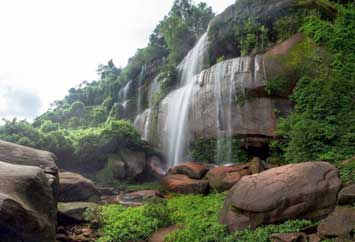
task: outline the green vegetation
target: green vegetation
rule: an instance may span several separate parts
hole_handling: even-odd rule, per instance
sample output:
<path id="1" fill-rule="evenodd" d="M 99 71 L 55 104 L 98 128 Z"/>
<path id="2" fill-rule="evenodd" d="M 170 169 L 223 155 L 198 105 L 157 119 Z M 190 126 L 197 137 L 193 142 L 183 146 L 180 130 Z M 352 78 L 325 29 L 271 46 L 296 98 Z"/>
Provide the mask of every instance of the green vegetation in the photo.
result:
<path id="1" fill-rule="evenodd" d="M 241 162 L 245 162 L 248 160 L 248 156 L 246 150 L 241 147 L 241 143 L 239 139 L 235 138 L 231 139 L 227 138 L 222 138 L 217 140 L 215 139 L 202 139 L 195 140 L 191 146 L 191 155 L 193 160 L 201 162 L 206 162 L 215 163 L 215 162 L 222 163 L 227 163 L 231 161 L 236 163 Z"/>
<path id="2" fill-rule="evenodd" d="M 321 56 L 317 56 L 319 65 L 317 65 L 317 73 L 310 75 L 308 71 L 303 72 L 303 77 L 299 80 L 291 98 L 295 103 L 295 111 L 286 119 L 281 120 L 277 132 L 285 138 L 278 144 L 281 150 L 284 158 L 287 162 L 297 162 L 309 160 L 324 160 L 334 162 L 349 158 L 355 154 L 355 108 L 355 75 L 354 71 L 355 67 L 355 7 L 352 5 L 337 5 L 338 15 L 334 22 L 331 22 L 318 16 L 313 15 L 307 18 L 303 28 L 303 32 L 314 41 L 332 54 L 332 61 L 324 60 Z"/>
<path id="3" fill-rule="evenodd" d="M 97 241 L 101 242 L 111 242 L 113 241 L 118 242 L 137 241 L 147 239 L 158 228 L 167 226 L 171 223 L 170 221 L 168 209 L 164 201 L 154 201 L 154 202 L 138 207 L 132 207 L 126 208 L 121 205 L 111 205 L 102 207 L 100 214 L 103 221 L 103 228 L 104 236 Z"/>
<path id="4" fill-rule="evenodd" d="M 193 242 L 221 241 L 226 234 L 224 226 L 218 222 L 218 216 L 223 204 L 226 194 L 222 193 L 223 194 L 212 194 L 208 196 L 196 195 L 178 196 L 173 198 L 168 201 L 168 206 L 171 211 L 171 218 L 174 223 L 180 225 L 181 229 L 169 235 L 167 239 L 168 242 L 184 242 L 188 241 Z"/>
<path id="5" fill-rule="evenodd" d="M 156 200 L 140 207 L 133 207 L 125 208 L 120 205 L 110 205 L 102 208 L 100 214 L 103 224 L 104 237 L 100 238 L 99 242 L 124 241 L 137 241 L 149 238 L 152 233 L 159 228 L 168 226 L 172 224 L 178 225 L 179 230 L 173 232 L 166 238 L 166 242 L 230 242 L 234 241 L 243 242 L 270 242 L 270 235 L 274 233 L 279 233 L 298 232 L 299 230 L 312 224 L 312 222 L 304 220 L 300 220 L 286 221 L 285 223 L 277 225 L 269 225 L 257 228 L 255 231 L 248 230 L 237 232 L 231 235 L 228 234 L 224 226 L 218 222 L 218 217 L 227 193 L 204 195 L 178 195 L 173 197 L 166 202 L 162 200 Z"/>
<path id="6" fill-rule="evenodd" d="M 236 27 L 235 33 L 235 37 L 238 41 L 237 45 L 239 50 L 240 50 L 241 56 L 244 56 L 252 53 L 256 53 L 266 49 L 269 46 L 270 42 L 268 35 L 268 31 L 269 31 L 267 27 L 259 23 L 253 18 L 250 17 L 244 20 L 242 25 Z"/>

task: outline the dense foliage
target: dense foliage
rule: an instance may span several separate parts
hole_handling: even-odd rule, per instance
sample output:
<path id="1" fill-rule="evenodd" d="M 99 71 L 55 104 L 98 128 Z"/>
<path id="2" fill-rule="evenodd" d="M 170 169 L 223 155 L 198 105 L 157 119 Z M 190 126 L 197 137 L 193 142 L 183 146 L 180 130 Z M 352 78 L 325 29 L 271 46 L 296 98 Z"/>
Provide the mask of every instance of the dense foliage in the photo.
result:
<path id="1" fill-rule="evenodd" d="M 319 16 L 313 15 L 307 18 L 302 31 L 311 39 L 326 50 L 331 53 L 331 61 L 327 60 L 321 55 L 314 56 L 317 67 L 317 71 L 316 75 L 309 75 L 309 72 L 305 71 L 303 76 L 298 82 L 295 91 L 291 98 L 295 103 L 295 112 L 286 119 L 282 120 L 279 126 L 278 131 L 284 138 L 280 145 L 284 155 L 285 160 L 289 162 L 298 162 L 308 160 L 317 160 L 338 161 L 349 158 L 355 154 L 355 66 L 355 9 L 354 5 L 337 5 L 338 13 L 337 17 L 334 22 L 324 19 Z"/>
<path id="2" fill-rule="evenodd" d="M 11 121 L 6 121 L 4 125 L 0 127 L 0 139 L 6 140 L 12 142 L 53 152 L 59 157 L 59 166 L 65 166 L 64 162 L 75 162 L 82 165 L 89 165 L 105 159 L 107 154 L 114 152 L 121 147 L 140 148 L 141 144 L 140 137 L 137 131 L 133 127 L 129 121 L 122 120 L 110 119 L 96 127 L 91 127 L 76 129 L 65 129 L 49 120 L 45 122 L 38 128 L 34 127 L 26 121 L 18 121 L 15 119 Z"/>
<path id="3" fill-rule="evenodd" d="M 112 205 L 106 206 L 101 209 L 101 215 L 104 225 L 103 229 L 104 235 L 99 241 L 101 242 L 124 241 L 138 241 L 146 239 L 156 230 L 161 227 L 165 227 L 171 224 L 176 224 L 179 229 L 169 234 L 165 241 L 170 242 L 230 242 L 234 241 L 243 242 L 270 242 L 270 235 L 274 233 L 281 233 L 296 232 L 303 228 L 312 224 L 310 221 L 300 220 L 287 221 L 279 225 L 269 225 L 260 227 L 254 231 L 248 230 L 242 231 L 229 235 L 224 226 L 218 222 L 218 217 L 226 196 L 225 192 L 206 196 L 198 195 L 180 195 L 172 197 L 166 202 L 159 200 L 152 201 L 141 207 L 133 207 L 125 208 L 120 205 Z"/>
<path id="4" fill-rule="evenodd" d="M 161 227 L 167 226 L 171 223 L 167 206 L 164 201 L 155 201 L 146 205 L 138 207 L 132 207 L 126 208 L 121 205 L 111 205 L 103 207 L 101 211 L 104 226 L 103 228 L 104 236 L 97 241 L 101 242 L 110 242 L 114 241 L 117 242 L 138 241 L 146 239 L 156 230 Z"/>

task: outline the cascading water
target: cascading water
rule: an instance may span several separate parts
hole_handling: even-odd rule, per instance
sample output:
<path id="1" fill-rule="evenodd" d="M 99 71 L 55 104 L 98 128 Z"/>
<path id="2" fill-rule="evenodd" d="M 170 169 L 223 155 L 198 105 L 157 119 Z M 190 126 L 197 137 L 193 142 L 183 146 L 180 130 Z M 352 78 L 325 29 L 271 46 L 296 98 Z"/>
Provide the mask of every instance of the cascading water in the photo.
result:
<path id="1" fill-rule="evenodd" d="M 204 33 L 193 49 L 191 50 L 178 67 L 180 71 L 180 87 L 171 94 L 171 102 L 169 103 L 166 121 L 167 141 L 167 153 L 170 166 L 176 165 L 180 162 L 182 162 L 186 153 L 186 149 L 189 142 L 189 137 L 188 116 L 190 104 L 190 100 L 197 74 L 202 71 L 204 63 L 204 58 L 208 44 L 208 40 L 207 33 Z"/>
<path id="2" fill-rule="evenodd" d="M 216 162 L 221 163 L 232 163 L 232 141 L 233 136 L 232 119 L 232 111 L 234 99 L 239 96 L 245 95 L 244 90 L 241 83 L 242 79 L 238 77 L 238 74 L 243 73 L 243 64 L 246 60 L 242 58 L 238 58 L 233 61 L 229 62 L 224 62 L 217 64 L 214 68 L 214 75 L 215 95 L 217 116 L 217 137 L 216 158 Z M 226 94 L 228 95 L 222 95 L 222 93 Z"/>
<path id="3" fill-rule="evenodd" d="M 138 78 L 138 89 L 137 94 L 138 92 L 137 101 L 137 112 L 139 115 L 142 111 L 142 101 L 143 97 L 142 92 L 142 87 L 144 79 L 145 70 L 145 66 L 142 66 L 141 71 Z"/>
<path id="4" fill-rule="evenodd" d="M 130 82 L 127 82 L 125 86 L 121 89 L 119 94 L 119 98 L 122 102 L 127 101 L 128 95 L 128 91 L 129 93 L 132 83 L 132 81 L 128 81 Z"/>

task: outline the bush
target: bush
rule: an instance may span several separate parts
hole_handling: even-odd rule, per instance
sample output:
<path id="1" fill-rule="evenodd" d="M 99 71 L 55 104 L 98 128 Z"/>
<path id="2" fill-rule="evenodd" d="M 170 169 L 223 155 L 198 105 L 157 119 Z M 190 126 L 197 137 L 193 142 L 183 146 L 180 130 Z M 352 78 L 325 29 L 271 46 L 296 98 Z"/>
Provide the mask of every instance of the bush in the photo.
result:
<path id="1" fill-rule="evenodd" d="M 100 214 L 103 219 L 103 230 L 104 236 L 97 241 L 101 242 L 113 242 L 111 241 L 119 242 L 136 241 L 148 239 L 154 231 L 161 227 L 168 226 L 170 223 L 168 208 L 162 201 L 153 203 L 138 207 L 130 207 L 126 208 L 121 205 L 109 205 L 103 207 Z"/>
<path id="2" fill-rule="evenodd" d="M 293 221 L 288 221 L 282 224 L 276 225 L 269 225 L 257 228 L 258 229 L 252 230 L 248 230 L 237 232 L 230 236 L 229 236 L 222 241 L 224 242 L 236 242 L 234 241 L 243 242 L 270 242 L 270 236 L 274 233 L 286 233 L 299 232 L 299 230 L 305 227 L 312 225 L 312 221 L 302 220 L 291 220 Z"/>
<path id="3" fill-rule="evenodd" d="M 219 223 L 218 218 L 219 214 L 226 196 L 225 192 L 220 194 L 212 194 L 208 196 L 196 195 L 192 195 L 178 196 L 173 198 L 168 201 L 168 206 L 171 211 L 171 218 L 173 222 L 182 226 L 182 229 L 179 230 L 170 234 L 166 240 L 168 242 L 203 242 L 222 241 L 222 239 L 226 234 L 224 226 Z"/>
<path id="4" fill-rule="evenodd" d="M 278 127 L 278 133 L 285 138 L 280 145 L 284 153 L 284 157 L 287 162 L 297 162 L 311 160 L 324 160 L 332 162 L 337 162 L 352 157 L 355 153 L 355 71 L 355 7 L 352 5 L 337 5 L 338 11 L 338 15 L 334 23 L 314 15 L 306 18 L 303 28 L 304 33 L 310 38 L 325 49 L 332 53 L 332 60 L 330 64 L 326 61 L 321 65 L 317 66 L 317 72 L 315 76 L 309 76 L 307 72 L 303 73 L 304 77 L 299 80 L 292 96 L 292 99 L 295 103 L 295 111 L 286 119 L 282 119 Z"/>

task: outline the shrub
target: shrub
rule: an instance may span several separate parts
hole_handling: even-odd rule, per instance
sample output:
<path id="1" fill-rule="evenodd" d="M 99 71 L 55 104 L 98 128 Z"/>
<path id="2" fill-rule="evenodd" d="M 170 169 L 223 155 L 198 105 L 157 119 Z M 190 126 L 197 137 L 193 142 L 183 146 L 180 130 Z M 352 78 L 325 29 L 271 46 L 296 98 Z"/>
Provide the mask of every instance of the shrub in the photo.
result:
<path id="1" fill-rule="evenodd" d="M 171 218 L 174 223 L 182 225 L 182 229 L 179 230 L 170 234 L 166 240 L 168 242 L 187 242 L 185 241 L 194 242 L 221 241 L 224 236 L 226 235 L 224 226 L 219 223 L 218 218 L 219 214 L 226 196 L 225 192 L 220 194 L 212 194 L 208 196 L 196 195 L 192 195 L 178 196 L 173 198 L 168 201 L 168 206 L 171 211 Z"/>
<path id="2" fill-rule="evenodd" d="M 309 160 L 323 160 L 335 162 L 352 157 L 355 153 L 355 106 L 355 62 L 355 7 L 352 5 L 337 5 L 338 11 L 338 15 L 334 22 L 322 19 L 318 16 L 311 16 L 306 18 L 303 28 L 304 33 L 319 45 L 328 50 L 332 55 L 332 60 L 330 64 L 318 65 L 316 76 L 310 77 L 307 72 L 303 73 L 304 77 L 299 80 L 292 96 L 292 99 L 295 103 L 295 111 L 286 119 L 282 119 L 278 127 L 278 131 L 284 138 L 280 146 L 284 153 L 284 158 L 289 162 L 297 162 Z"/>
<path id="3" fill-rule="evenodd" d="M 270 236 L 274 233 L 286 233 L 299 232 L 299 230 L 305 227 L 312 225 L 312 222 L 307 220 L 293 220 L 277 225 L 269 225 L 257 228 L 258 229 L 252 230 L 248 230 L 237 232 L 229 236 L 222 241 L 225 242 L 232 242 L 236 241 L 241 242 L 270 242 Z"/>
<path id="4" fill-rule="evenodd" d="M 121 205 L 109 205 L 103 207 L 100 214 L 103 219 L 103 230 L 104 236 L 97 241 L 101 242 L 110 242 L 114 241 L 117 242 L 136 241 L 148 239 L 153 232 L 159 228 L 170 224 L 169 214 L 167 206 L 162 201 L 153 203 L 138 207 L 131 207 L 125 208 Z"/>

